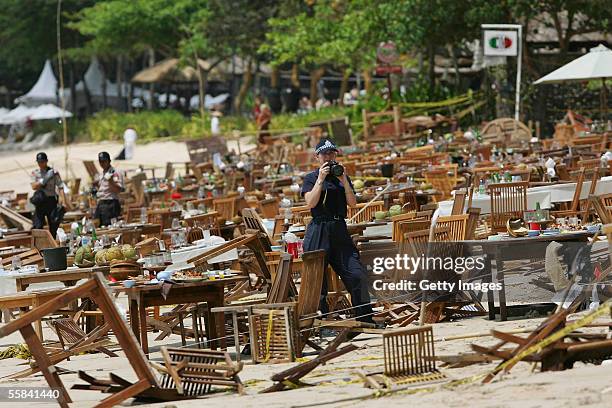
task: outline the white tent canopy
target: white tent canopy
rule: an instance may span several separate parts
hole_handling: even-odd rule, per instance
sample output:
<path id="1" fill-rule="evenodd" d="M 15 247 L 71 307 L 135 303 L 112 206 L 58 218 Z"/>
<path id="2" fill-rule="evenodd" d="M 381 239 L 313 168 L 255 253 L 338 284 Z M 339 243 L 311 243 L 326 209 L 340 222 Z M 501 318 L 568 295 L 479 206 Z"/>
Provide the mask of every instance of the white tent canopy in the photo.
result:
<path id="1" fill-rule="evenodd" d="M 15 99 L 15 103 L 22 103 L 35 106 L 40 104 L 56 102 L 57 100 L 57 80 L 54 75 L 50 60 L 46 60 L 44 67 L 37 81 L 28 93 Z"/>
<path id="2" fill-rule="evenodd" d="M 578 81 L 607 78 L 612 77 L 612 51 L 602 44 L 590 50 L 590 52 L 572 61 L 534 82 L 534 84 L 556 83 L 572 81 Z"/>
<path id="3" fill-rule="evenodd" d="M 64 117 L 72 117 L 72 113 L 66 110 L 63 110 L 59 107 L 55 105 L 51 104 L 47 104 L 35 107 L 30 116 L 30 120 L 37 120 L 58 119 Z"/>

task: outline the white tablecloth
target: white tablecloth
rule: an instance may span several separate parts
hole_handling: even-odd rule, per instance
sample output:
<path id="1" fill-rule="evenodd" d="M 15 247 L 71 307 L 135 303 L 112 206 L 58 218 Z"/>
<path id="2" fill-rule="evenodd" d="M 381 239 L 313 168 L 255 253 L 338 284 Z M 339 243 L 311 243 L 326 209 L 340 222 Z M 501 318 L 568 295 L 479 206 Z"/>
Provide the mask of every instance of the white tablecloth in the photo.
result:
<path id="1" fill-rule="evenodd" d="M 204 253 L 223 244 L 225 242 L 217 242 L 208 246 L 194 246 L 183 248 L 176 251 L 172 251 L 172 259 L 173 263 L 164 270 L 168 271 L 175 271 L 194 267 L 193 263 L 187 263 L 187 260 L 196 256 Z M 238 253 L 237 249 L 232 249 L 219 256 L 213 258 L 208 261 L 209 264 L 230 261 L 238 259 Z"/>
<path id="2" fill-rule="evenodd" d="M 552 203 L 563 202 L 571 202 L 573 198 L 576 187 L 576 183 L 567 183 L 548 186 L 530 187 L 527 191 L 527 210 L 535 210 L 536 203 L 540 203 L 541 208 L 547 209 L 552 207 Z M 472 200 L 472 207 L 481 208 L 481 214 L 488 214 L 491 212 L 490 203 L 490 196 L 487 194 L 482 194 L 475 193 Z M 608 176 L 602 178 L 597 184 L 595 191 L 596 195 L 612 193 L 612 176 Z M 453 204 L 452 200 L 439 202 L 439 215 L 444 216 L 450 215 L 452 210 Z M 588 198 L 591 182 L 586 180 L 583 184 L 581 192 L 581 199 Z"/>

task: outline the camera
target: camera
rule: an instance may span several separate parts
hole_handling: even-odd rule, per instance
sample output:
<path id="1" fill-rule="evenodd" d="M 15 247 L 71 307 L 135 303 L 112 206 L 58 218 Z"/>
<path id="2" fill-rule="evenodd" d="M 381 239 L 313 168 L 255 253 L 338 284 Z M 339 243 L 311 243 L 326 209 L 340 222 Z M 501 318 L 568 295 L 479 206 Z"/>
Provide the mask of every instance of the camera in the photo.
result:
<path id="1" fill-rule="evenodd" d="M 344 173 L 344 167 L 337 162 L 332 160 L 328 162 L 327 163 L 328 167 L 330 167 L 330 174 L 335 176 L 338 177 L 342 176 Z"/>

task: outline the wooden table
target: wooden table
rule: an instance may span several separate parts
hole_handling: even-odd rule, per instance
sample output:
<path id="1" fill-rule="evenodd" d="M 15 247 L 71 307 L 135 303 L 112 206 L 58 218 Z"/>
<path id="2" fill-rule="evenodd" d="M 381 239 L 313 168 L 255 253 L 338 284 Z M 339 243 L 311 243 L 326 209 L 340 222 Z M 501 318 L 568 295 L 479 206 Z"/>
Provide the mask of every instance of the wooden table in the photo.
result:
<path id="1" fill-rule="evenodd" d="M 204 302 L 208 302 L 208 314 L 205 320 L 207 339 L 217 339 L 225 334 L 225 323 L 223 314 L 209 312 L 212 308 L 224 306 L 224 290 L 226 285 L 249 279 L 243 276 L 197 282 L 173 284 L 166 298 L 161 295 L 161 284 L 153 285 L 144 285 L 128 288 L 117 286 L 113 287 L 113 291 L 125 292 L 128 296 L 130 320 L 131 327 L 145 354 L 149 354 L 147 333 L 146 308 L 152 306 L 161 306 Z M 215 340 L 209 344 L 212 349 L 225 346 L 225 338 Z"/>
<path id="2" fill-rule="evenodd" d="M 463 241 L 469 248 L 482 247 L 482 252 L 486 257 L 484 270 L 491 270 L 490 275 L 485 278 L 488 282 L 494 282 L 495 278 L 502 286 L 498 294 L 500 321 L 506 321 L 508 316 L 507 312 L 505 282 L 504 281 L 504 262 L 528 259 L 544 259 L 546 248 L 552 241 L 561 242 L 588 242 L 588 238 L 594 235 L 587 231 L 580 231 L 578 232 L 568 233 L 553 235 L 546 235 L 535 237 L 514 238 L 496 241 L 492 240 L 469 240 Z M 494 320 L 496 316 L 495 309 L 494 291 L 489 290 L 487 293 L 487 299 L 489 315 L 489 320 Z"/>
<path id="3" fill-rule="evenodd" d="M 42 272 L 18 275 L 14 277 L 16 284 L 17 292 L 25 291 L 30 284 L 40 283 L 57 282 L 63 283 L 65 287 L 74 287 L 79 280 L 90 278 L 96 272 L 102 272 L 106 277 L 110 272 L 110 267 L 105 266 L 103 267 L 82 268 L 76 269 L 72 269 L 57 271 Z"/>
<path id="4" fill-rule="evenodd" d="M 23 313 L 38 306 L 54 298 L 69 289 L 65 288 L 53 289 L 19 293 L 11 295 L 0 296 L 0 309 L 20 309 Z M 37 320 L 34 324 L 34 330 L 41 341 L 43 340 L 42 324 L 40 320 Z"/>

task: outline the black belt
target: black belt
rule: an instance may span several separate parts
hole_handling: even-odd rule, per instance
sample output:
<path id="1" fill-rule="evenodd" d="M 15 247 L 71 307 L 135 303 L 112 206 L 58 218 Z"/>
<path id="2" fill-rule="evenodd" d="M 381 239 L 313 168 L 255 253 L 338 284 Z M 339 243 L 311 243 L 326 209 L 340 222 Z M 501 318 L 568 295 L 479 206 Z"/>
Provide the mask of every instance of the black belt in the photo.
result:
<path id="1" fill-rule="evenodd" d="M 313 217 L 313 221 L 319 221 L 317 222 L 326 221 L 344 221 L 344 216 L 336 215 L 321 215 Z"/>

